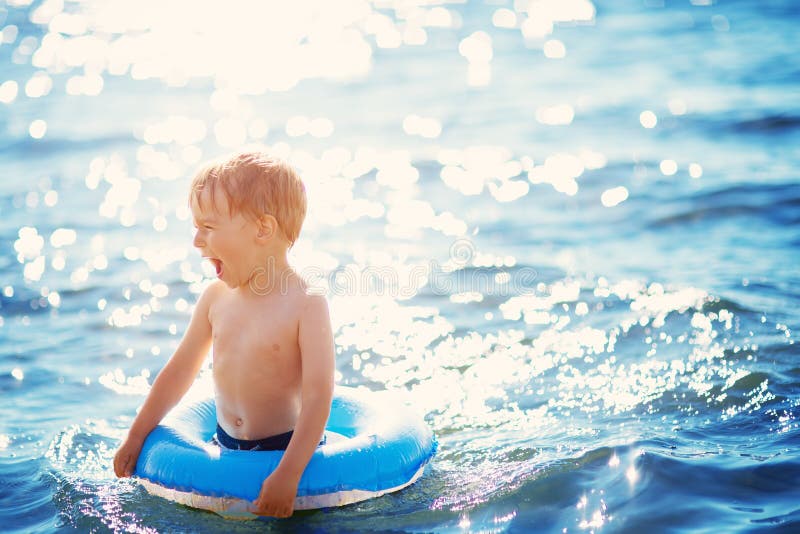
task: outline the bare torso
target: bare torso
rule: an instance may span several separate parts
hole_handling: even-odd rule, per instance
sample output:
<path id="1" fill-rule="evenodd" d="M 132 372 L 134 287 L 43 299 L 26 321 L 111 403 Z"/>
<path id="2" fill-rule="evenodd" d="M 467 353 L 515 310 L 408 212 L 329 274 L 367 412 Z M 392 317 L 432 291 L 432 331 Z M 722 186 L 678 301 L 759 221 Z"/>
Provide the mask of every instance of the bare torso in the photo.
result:
<path id="1" fill-rule="evenodd" d="M 222 288 L 210 306 L 209 315 L 213 338 L 213 368 L 218 424 L 232 437 L 244 440 L 259 439 L 283 433 L 294 429 L 301 407 L 301 363 L 298 336 L 299 319 L 305 296 L 305 288 L 299 282 L 290 284 L 288 291 L 277 291 L 273 294 L 263 295 Z"/>

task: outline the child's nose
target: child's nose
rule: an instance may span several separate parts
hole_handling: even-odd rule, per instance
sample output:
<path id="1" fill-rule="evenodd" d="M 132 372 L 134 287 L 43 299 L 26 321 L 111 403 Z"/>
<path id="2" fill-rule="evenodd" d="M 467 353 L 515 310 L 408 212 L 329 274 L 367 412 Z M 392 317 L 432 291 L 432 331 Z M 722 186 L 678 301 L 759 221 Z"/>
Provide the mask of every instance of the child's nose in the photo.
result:
<path id="1" fill-rule="evenodd" d="M 205 240 L 201 230 L 198 229 L 195 233 L 193 241 L 193 246 L 197 248 L 201 248 L 206 245 L 205 244 Z"/>

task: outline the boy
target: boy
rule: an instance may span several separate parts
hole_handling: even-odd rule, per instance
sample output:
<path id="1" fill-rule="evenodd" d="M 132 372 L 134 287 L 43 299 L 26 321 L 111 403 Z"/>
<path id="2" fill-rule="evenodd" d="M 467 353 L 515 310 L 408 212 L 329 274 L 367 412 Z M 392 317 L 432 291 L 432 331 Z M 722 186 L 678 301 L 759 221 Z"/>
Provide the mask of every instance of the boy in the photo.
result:
<path id="1" fill-rule="evenodd" d="M 218 279 L 206 288 L 200 297 L 181 343 L 160 373 L 113 461 L 117 477 L 131 476 L 146 436 L 189 389 L 213 341 L 213 375 L 218 424 L 215 440 L 220 447 L 254 450 L 286 450 L 276 470 L 265 481 L 251 509 L 253 513 L 285 518 L 291 515 L 300 477 L 322 438 L 332 401 L 334 369 L 333 339 L 325 296 L 313 293 L 287 263 L 287 252 L 298 237 L 307 209 L 304 185 L 290 166 L 259 153 L 242 153 L 204 167 L 193 180 L 190 201 L 196 232 L 193 244 L 214 265 Z"/>

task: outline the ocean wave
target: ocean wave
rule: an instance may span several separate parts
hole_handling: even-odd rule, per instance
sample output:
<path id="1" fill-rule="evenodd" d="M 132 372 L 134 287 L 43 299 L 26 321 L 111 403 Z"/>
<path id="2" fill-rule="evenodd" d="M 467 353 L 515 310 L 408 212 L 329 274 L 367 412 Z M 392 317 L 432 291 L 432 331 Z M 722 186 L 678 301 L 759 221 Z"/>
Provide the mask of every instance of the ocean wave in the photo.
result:
<path id="1" fill-rule="evenodd" d="M 736 132 L 764 134 L 783 133 L 791 131 L 800 128 L 800 116 L 785 114 L 770 114 L 765 116 L 733 122 L 728 125 L 729 129 Z"/>
<path id="2" fill-rule="evenodd" d="M 658 230 L 673 226 L 741 217 L 755 217 L 783 227 L 800 221 L 800 184 L 788 183 L 790 184 L 741 184 L 723 188 L 707 193 L 698 193 L 691 196 L 678 198 L 669 203 L 676 206 L 676 213 L 660 217 L 648 223 L 647 228 Z M 684 208 L 686 204 L 691 205 L 690 209 Z"/>

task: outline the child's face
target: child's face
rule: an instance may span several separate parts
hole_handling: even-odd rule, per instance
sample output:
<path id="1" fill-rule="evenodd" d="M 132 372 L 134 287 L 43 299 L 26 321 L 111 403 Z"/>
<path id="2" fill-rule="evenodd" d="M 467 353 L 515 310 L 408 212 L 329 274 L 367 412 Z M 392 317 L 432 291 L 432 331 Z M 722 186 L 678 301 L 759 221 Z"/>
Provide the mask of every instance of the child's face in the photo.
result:
<path id="1" fill-rule="evenodd" d="M 224 192 L 216 190 L 213 203 L 209 191 L 202 191 L 198 202 L 193 201 L 191 207 L 196 230 L 193 245 L 200 250 L 203 257 L 209 259 L 215 268 L 217 276 L 231 288 L 247 285 L 258 264 L 254 252 L 254 242 L 258 229 L 256 224 L 240 214 L 230 215 Z"/>

